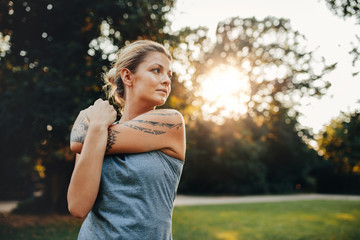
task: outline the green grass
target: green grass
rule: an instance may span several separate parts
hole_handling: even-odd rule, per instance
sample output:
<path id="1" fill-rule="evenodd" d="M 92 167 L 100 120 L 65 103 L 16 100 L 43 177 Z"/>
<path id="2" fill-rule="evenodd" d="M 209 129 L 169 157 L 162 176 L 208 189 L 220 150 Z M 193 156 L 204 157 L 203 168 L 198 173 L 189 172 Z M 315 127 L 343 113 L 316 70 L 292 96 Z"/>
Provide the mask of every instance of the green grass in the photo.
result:
<path id="1" fill-rule="evenodd" d="M 174 240 L 230 240 L 241 239 L 252 240 L 259 239 L 264 240 L 268 239 L 275 240 L 301 240 L 305 239 L 318 240 L 353 240 L 360 239 L 360 201 L 334 201 L 314 200 L 312 201 L 305 201 L 270 203 L 253 203 L 222 205 L 175 207 L 173 221 L 173 232 Z M 68 216 L 42 216 L 0 215 L 0 240 L 22 239 L 26 240 L 35 239 L 76 239 L 82 221 Z"/>
<path id="2" fill-rule="evenodd" d="M 174 212 L 173 231 L 175 240 L 189 239 L 204 240 L 216 240 L 220 239 L 227 240 L 237 239 L 262 240 L 268 239 L 275 240 L 298 240 L 302 239 L 321 240 L 351 240 L 360 239 L 360 202 L 344 201 L 305 201 L 270 203 L 261 203 L 226 205 L 200 206 L 188 207 L 177 207 Z"/>

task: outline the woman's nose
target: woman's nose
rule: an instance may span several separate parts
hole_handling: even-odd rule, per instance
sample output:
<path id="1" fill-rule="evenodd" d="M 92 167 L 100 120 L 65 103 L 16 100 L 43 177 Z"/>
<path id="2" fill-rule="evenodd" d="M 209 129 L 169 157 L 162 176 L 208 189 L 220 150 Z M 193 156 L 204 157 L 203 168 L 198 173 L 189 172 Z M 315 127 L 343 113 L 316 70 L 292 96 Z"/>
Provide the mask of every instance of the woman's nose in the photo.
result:
<path id="1" fill-rule="evenodd" d="M 171 81 L 170 77 L 166 75 L 164 75 L 162 79 L 162 84 L 167 86 L 170 85 Z"/>

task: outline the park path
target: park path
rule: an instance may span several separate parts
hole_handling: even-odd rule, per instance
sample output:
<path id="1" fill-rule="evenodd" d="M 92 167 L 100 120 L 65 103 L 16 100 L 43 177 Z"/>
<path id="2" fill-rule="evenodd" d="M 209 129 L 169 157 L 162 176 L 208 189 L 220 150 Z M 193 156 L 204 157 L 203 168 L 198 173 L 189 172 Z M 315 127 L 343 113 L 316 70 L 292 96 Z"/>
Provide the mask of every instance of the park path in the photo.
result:
<path id="1" fill-rule="evenodd" d="M 205 205 L 227 204 L 242 203 L 272 202 L 290 201 L 309 200 L 343 200 L 360 201 L 360 196 L 348 195 L 343 195 L 321 194 L 293 194 L 291 195 L 270 195 L 248 196 L 213 196 L 215 197 L 207 196 L 192 196 L 178 195 L 175 200 L 174 204 L 177 206 Z"/>
<path id="2" fill-rule="evenodd" d="M 175 202 L 174 201 L 175 206 L 182 206 L 205 205 L 229 204 L 240 203 L 246 203 L 269 202 L 294 201 L 305 200 L 341 200 L 360 201 L 360 196 L 348 195 L 342 195 L 320 194 L 296 194 L 294 195 L 270 195 L 248 196 L 197 196 L 181 195 L 177 195 Z M 18 201 L 11 201 L 1 202 L 0 200 L 0 213 L 7 213 L 17 207 Z"/>
<path id="3" fill-rule="evenodd" d="M 7 213 L 11 211 L 12 210 L 17 207 L 18 201 L 0 201 L 0 213 Z"/>

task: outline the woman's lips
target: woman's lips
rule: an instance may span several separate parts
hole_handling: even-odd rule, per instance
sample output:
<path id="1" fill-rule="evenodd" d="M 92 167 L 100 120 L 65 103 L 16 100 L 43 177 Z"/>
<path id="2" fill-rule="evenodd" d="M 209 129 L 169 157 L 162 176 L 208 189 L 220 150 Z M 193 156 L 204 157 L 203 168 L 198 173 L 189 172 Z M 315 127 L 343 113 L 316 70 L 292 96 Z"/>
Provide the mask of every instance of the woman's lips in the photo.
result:
<path id="1" fill-rule="evenodd" d="M 165 93 L 167 96 L 167 90 L 163 89 L 158 89 L 157 91 Z"/>

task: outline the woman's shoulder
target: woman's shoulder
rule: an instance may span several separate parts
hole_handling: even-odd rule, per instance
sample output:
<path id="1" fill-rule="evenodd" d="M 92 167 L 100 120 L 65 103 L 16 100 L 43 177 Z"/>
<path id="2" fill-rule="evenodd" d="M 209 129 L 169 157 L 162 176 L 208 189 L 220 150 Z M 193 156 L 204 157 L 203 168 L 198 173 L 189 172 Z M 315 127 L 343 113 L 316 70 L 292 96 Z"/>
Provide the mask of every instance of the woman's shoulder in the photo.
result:
<path id="1" fill-rule="evenodd" d="M 167 142 L 173 146 L 170 147 L 160 149 L 164 153 L 172 157 L 176 158 L 180 160 L 184 160 L 185 156 L 186 141 L 185 136 L 185 124 L 184 119 L 182 115 L 179 111 L 172 109 L 159 109 L 157 110 L 153 110 L 146 113 L 140 119 L 141 122 L 150 124 L 158 130 L 167 134 L 168 138 Z"/>
<path id="2" fill-rule="evenodd" d="M 174 109 L 154 109 L 156 110 L 152 110 L 143 114 L 143 115 L 166 116 L 174 116 L 181 117 L 182 119 L 182 114 L 178 111 Z"/>
<path id="3" fill-rule="evenodd" d="M 173 123 L 176 123 L 174 122 L 184 125 L 184 119 L 181 113 L 178 111 L 174 109 L 155 109 L 157 110 L 152 110 L 143 114 L 139 115 L 137 118 L 134 119 L 140 119 L 157 121 Z"/>

